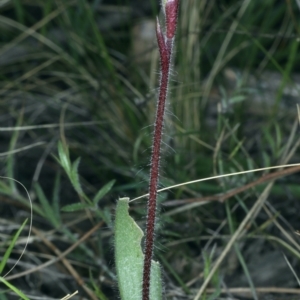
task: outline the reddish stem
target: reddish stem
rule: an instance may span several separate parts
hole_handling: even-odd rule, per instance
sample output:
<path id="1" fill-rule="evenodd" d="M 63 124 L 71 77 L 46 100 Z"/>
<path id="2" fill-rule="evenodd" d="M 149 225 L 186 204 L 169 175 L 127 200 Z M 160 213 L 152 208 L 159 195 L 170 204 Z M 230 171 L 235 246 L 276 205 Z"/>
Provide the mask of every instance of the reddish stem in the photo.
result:
<path id="1" fill-rule="evenodd" d="M 166 36 L 168 39 L 172 39 L 175 35 L 177 25 L 177 21 L 179 5 L 179 0 L 170 0 L 166 3 L 165 7 L 166 23 Z"/>
<path id="2" fill-rule="evenodd" d="M 165 7 L 166 11 L 166 19 L 168 36 L 167 37 L 162 33 L 158 19 L 157 22 L 156 31 L 157 39 L 160 55 L 160 63 L 161 73 L 158 102 L 156 110 L 156 118 L 155 123 L 151 159 L 151 164 L 149 190 L 149 196 L 147 208 L 147 221 L 145 243 L 145 253 L 143 275 L 142 300 L 149 300 L 150 290 L 150 283 L 151 265 L 153 253 L 154 235 L 155 228 L 157 193 L 159 178 L 160 158 L 162 135 L 164 119 L 165 105 L 169 80 L 170 65 L 171 61 L 173 40 L 174 40 L 175 32 L 177 21 L 178 8 L 179 0 L 172 0 L 167 2 Z M 176 17 L 174 17 L 174 13 L 176 13 Z"/>

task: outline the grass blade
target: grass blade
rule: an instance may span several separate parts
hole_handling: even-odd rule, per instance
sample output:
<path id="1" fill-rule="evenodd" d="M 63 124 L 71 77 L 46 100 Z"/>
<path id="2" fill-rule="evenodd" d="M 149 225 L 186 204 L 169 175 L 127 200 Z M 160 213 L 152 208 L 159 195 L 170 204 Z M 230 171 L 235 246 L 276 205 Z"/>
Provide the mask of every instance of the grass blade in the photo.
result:
<path id="1" fill-rule="evenodd" d="M 16 233 L 13 238 L 9 245 L 9 246 L 4 255 L 0 263 L 0 274 L 1 274 L 6 264 L 9 257 L 16 242 L 16 241 L 18 238 L 25 225 L 26 224 L 28 219 L 26 219 Z"/>
<path id="2" fill-rule="evenodd" d="M 20 299 L 27 300 L 31 300 L 28 297 L 14 286 L 3 278 L 4 277 L 0 277 L 0 282 L 4 283 L 7 287 L 13 291 L 18 295 L 22 298 Z"/>
<path id="3" fill-rule="evenodd" d="M 113 186 L 115 182 L 115 180 L 113 180 L 109 182 L 100 189 L 93 199 L 93 203 L 96 204 L 110 191 Z"/>

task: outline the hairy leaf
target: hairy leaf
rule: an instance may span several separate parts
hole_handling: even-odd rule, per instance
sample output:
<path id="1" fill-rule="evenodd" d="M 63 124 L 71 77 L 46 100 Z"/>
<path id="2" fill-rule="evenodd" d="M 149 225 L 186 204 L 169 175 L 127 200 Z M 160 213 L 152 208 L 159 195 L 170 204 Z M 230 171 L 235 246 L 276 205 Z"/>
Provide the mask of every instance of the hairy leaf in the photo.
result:
<path id="1" fill-rule="evenodd" d="M 115 253 L 117 274 L 120 294 L 122 300 L 142 300 L 142 284 L 143 264 L 144 256 L 141 247 L 141 241 L 143 236 L 143 232 L 133 219 L 130 216 L 128 212 L 129 204 L 129 198 L 122 198 L 118 200 L 116 212 L 115 229 Z M 150 298 L 152 300 L 158 300 L 162 299 L 162 284 L 159 263 L 153 261 L 151 269 Z"/>

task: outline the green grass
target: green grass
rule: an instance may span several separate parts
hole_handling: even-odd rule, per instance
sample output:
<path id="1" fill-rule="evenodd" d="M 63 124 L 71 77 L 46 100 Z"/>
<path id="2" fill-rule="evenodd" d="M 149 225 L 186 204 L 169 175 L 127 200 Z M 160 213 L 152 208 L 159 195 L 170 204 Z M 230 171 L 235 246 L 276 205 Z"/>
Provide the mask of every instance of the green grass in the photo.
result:
<path id="1" fill-rule="evenodd" d="M 34 233 L 22 261 L 35 268 L 56 257 L 75 243 L 96 224 L 103 222 L 97 233 L 84 240 L 66 257 L 42 272 L 41 284 L 29 286 L 23 276 L 14 282 L 9 276 L 15 276 L 27 269 L 20 264 L 6 279 L 29 297 L 36 292 L 39 296 L 62 297 L 67 293 L 72 293 L 79 278 L 85 282 L 86 290 L 79 284 L 80 294 L 90 298 L 113 299 L 116 285 L 112 246 L 113 235 L 112 224 L 116 200 L 119 196 L 138 197 L 146 192 L 148 185 L 148 168 L 155 109 L 158 62 L 155 47 L 150 47 L 151 61 L 139 64 L 131 50 L 133 26 L 140 20 L 136 5 L 131 8 L 126 1 L 120 1 L 119 6 L 102 4 L 98 1 L 59 1 L 14 0 L 0 5 L 0 101 L 1 117 L 0 121 L 1 153 L 9 152 L 0 156 L 1 175 L 17 179 L 27 187 L 33 199 L 34 225 L 53 245 L 48 245 Z M 299 92 L 293 73 L 300 70 L 298 50 L 299 22 L 299 10 L 294 0 L 281 4 L 277 1 L 212 1 L 208 3 L 185 0 L 181 4 L 176 52 L 169 101 L 163 158 L 162 185 L 166 186 L 219 174 L 277 165 L 286 160 L 298 162 L 299 156 L 293 147 L 298 143 L 296 126 L 297 110 L 287 89 Z M 166 299 L 173 299 L 172 290 L 184 299 L 193 299 L 214 264 L 264 189 L 264 184 L 237 195 L 224 204 L 216 202 L 162 208 L 161 224 L 158 235 L 157 249 L 163 249 L 157 256 L 166 267 Z M 298 220 L 299 176 L 295 174 L 278 180 L 274 183 L 267 201 L 250 220 L 245 230 L 232 243 L 233 255 L 238 263 L 234 270 L 230 272 L 225 258 L 204 298 L 225 290 L 219 281 L 234 276 L 230 273 L 246 275 L 249 299 L 254 299 L 256 285 L 249 270 L 252 260 L 246 249 L 257 242 L 261 251 L 283 251 L 297 272 L 299 250 L 298 241 L 292 231 L 300 227 Z M 8 248 L 6 241 L 13 237 L 12 224 L 18 228 L 30 216 L 27 196 L 15 181 L 0 180 L 0 222 L 4 227 L 0 240 L 2 258 Z M 164 201 L 190 199 L 222 193 L 258 179 L 263 174 L 253 173 L 186 186 L 164 193 Z M 59 164 L 57 146 L 59 140 L 69 149 L 68 159 L 73 166 L 70 174 Z M 141 200 L 132 205 L 132 214 L 140 224 L 144 223 L 145 203 Z M 9 270 L 23 248 L 25 232 L 20 243 L 16 242 L 9 260 L 5 261 L 5 270 Z M 57 274 L 65 274 L 66 278 L 60 281 L 56 296 L 45 282 L 45 275 L 55 282 Z M 280 75 L 278 81 L 271 80 L 272 92 L 266 93 L 262 86 L 267 80 L 263 75 L 267 71 Z M 75 203 L 91 205 L 86 209 L 74 212 L 62 212 L 61 207 Z M 104 25 L 121 11 L 124 21 L 107 29 Z M 114 179 L 115 183 L 109 193 L 97 198 L 97 192 Z M 150 9 L 149 18 L 155 16 L 158 9 L 153 1 L 149 5 Z M 34 283 L 40 277 L 34 271 L 28 279 Z M 78 273 L 70 272 L 64 263 L 69 262 Z M 8 298 L 7 286 L 1 285 L 0 290 Z M 229 70 L 234 78 L 229 80 L 223 73 Z M 13 129 L 18 126 L 33 126 L 25 130 Z M 262 74 L 256 85 L 251 83 Z M 255 100 L 260 96 L 262 100 L 261 105 Z M 74 163 L 80 156 L 80 164 Z M 291 273 L 287 265 L 285 273 Z M 176 243 L 176 247 L 166 245 Z"/>

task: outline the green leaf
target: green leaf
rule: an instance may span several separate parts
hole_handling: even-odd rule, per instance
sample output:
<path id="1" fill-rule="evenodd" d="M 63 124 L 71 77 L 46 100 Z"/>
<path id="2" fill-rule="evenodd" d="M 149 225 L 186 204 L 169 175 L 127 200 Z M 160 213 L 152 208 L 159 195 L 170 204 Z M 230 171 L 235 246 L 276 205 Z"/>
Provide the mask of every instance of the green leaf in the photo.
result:
<path id="1" fill-rule="evenodd" d="M 57 219 L 60 220 L 60 209 L 59 205 L 60 199 L 60 195 L 61 179 L 60 181 L 61 175 L 61 171 L 57 172 L 56 177 L 55 175 L 54 186 L 53 190 L 52 201 L 53 205 L 52 205 L 54 213 Z"/>
<path id="2" fill-rule="evenodd" d="M 4 277 L 0 277 L 0 282 L 4 283 L 7 287 L 13 291 L 18 295 L 24 300 L 30 300 L 29 298 L 14 286 L 3 278 Z"/>
<path id="3" fill-rule="evenodd" d="M 46 197 L 41 187 L 38 183 L 35 183 L 34 186 L 37 196 L 42 206 L 43 211 L 45 216 L 51 223 L 55 228 L 58 228 L 60 225 L 60 220 L 55 213 L 55 212 L 51 206 L 48 199 Z"/>
<path id="4" fill-rule="evenodd" d="M 20 234 L 24 227 L 27 222 L 28 219 L 26 219 L 16 233 L 13 238 L 9 245 L 8 249 L 7 249 L 2 258 L 0 264 L 0 274 L 1 274 L 11 253 L 14 246 Z"/>
<path id="5" fill-rule="evenodd" d="M 9 149 L 8 149 L 10 153 L 7 158 L 6 172 L 6 176 L 11 178 L 15 178 L 14 174 L 15 166 L 15 155 L 13 154 L 13 150 L 14 150 L 17 144 L 20 133 L 20 131 L 19 130 L 15 130 L 12 135 L 9 145 Z M 14 180 L 10 180 L 9 183 L 11 194 L 16 194 L 17 192 L 16 182 Z M 23 117 L 24 115 L 22 111 L 18 116 L 18 118 L 16 126 L 17 127 L 21 125 L 23 121 Z"/>
<path id="6" fill-rule="evenodd" d="M 150 300 L 162 300 L 162 293 L 163 295 L 161 273 L 160 264 L 157 262 L 152 260 L 151 270 L 150 279 Z"/>
<path id="7" fill-rule="evenodd" d="M 143 236 L 143 232 L 133 219 L 130 216 L 128 212 L 129 204 L 129 198 L 123 198 L 118 200 L 116 212 L 115 229 L 115 248 L 116 268 L 117 272 L 119 289 L 122 300 L 138 300 L 142 299 L 142 277 L 144 256 L 141 247 L 141 241 Z M 160 268 L 159 263 L 152 261 L 151 271 L 150 280 L 151 278 L 150 287 L 150 300 L 158 300 L 162 299 L 162 286 Z"/>
<path id="8" fill-rule="evenodd" d="M 232 105 L 243 101 L 247 98 L 243 95 L 238 95 L 236 96 L 235 96 L 229 99 L 228 101 L 230 105 Z"/>
<path id="9" fill-rule="evenodd" d="M 98 192 L 93 199 L 93 203 L 96 204 L 110 191 L 115 182 L 115 180 L 113 180 L 109 182 L 102 187 Z"/>
<path id="10" fill-rule="evenodd" d="M 69 212 L 73 212 L 75 211 L 87 209 L 94 208 L 94 206 L 89 204 L 81 203 L 76 203 L 68 205 L 67 205 L 61 208 L 62 211 Z"/>
<path id="11" fill-rule="evenodd" d="M 79 179 L 78 171 L 78 167 L 80 162 L 80 157 L 74 161 L 72 165 L 71 172 L 70 176 L 71 182 L 75 190 L 81 195 L 83 195 L 83 191 L 82 191 Z"/>
<path id="12" fill-rule="evenodd" d="M 70 162 L 68 150 L 65 150 L 61 142 L 59 141 L 58 143 L 58 147 L 59 161 L 61 165 L 64 169 L 66 173 L 70 176 L 71 167 L 71 163 Z"/>

